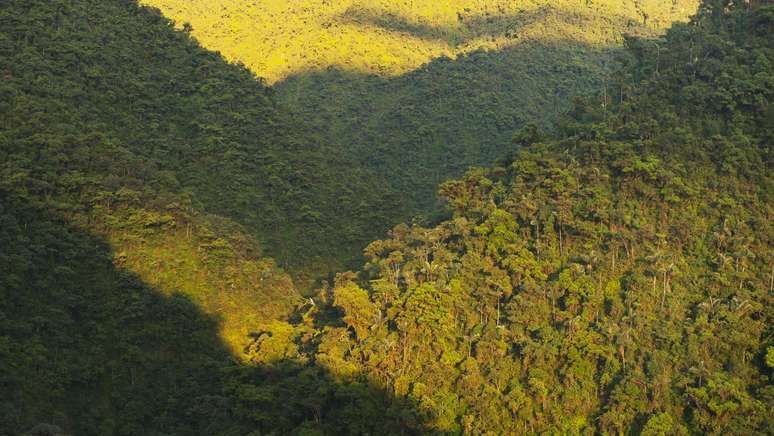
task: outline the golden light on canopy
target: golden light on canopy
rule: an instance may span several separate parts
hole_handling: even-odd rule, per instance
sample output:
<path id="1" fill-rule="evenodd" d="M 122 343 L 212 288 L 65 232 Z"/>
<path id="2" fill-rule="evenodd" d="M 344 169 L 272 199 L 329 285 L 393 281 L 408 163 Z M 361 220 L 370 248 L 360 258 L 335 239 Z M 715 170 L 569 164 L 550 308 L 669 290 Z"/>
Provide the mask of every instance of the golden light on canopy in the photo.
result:
<path id="1" fill-rule="evenodd" d="M 676 20 L 684 20 L 697 9 L 698 0 L 534 0 L 524 1 L 502 0 L 461 0 L 450 3 L 431 0 L 141 0 L 142 4 L 157 7 L 180 27 L 187 22 L 193 27 L 193 34 L 206 48 L 221 52 L 229 61 L 240 62 L 271 84 L 297 73 L 334 67 L 345 70 L 389 77 L 403 74 L 441 56 L 452 57 L 478 49 L 500 49 L 527 41 L 569 39 L 594 45 L 620 45 L 623 33 L 658 34 Z"/>

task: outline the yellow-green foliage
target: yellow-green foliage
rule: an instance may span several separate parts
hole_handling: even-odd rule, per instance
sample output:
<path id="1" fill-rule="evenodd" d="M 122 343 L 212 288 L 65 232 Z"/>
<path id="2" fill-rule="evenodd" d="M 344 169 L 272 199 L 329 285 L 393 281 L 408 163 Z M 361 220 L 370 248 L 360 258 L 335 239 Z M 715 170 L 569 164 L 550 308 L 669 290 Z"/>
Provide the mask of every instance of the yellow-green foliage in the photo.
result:
<path id="1" fill-rule="evenodd" d="M 272 85 L 278 101 L 328 144 L 376 176 L 380 185 L 401 199 L 403 210 L 391 225 L 435 208 L 435 186 L 450 178 L 459 178 L 469 166 L 487 166 L 509 151 L 511 135 L 530 121 L 551 128 L 569 108 L 568 102 L 575 96 L 595 93 L 607 87 L 625 34 L 654 36 L 674 20 L 684 19 L 696 10 L 698 0 L 654 1 L 632 0 L 511 0 L 438 2 L 426 0 L 316 0 L 312 1 L 282 0 L 258 2 L 242 0 L 141 0 L 142 4 L 157 7 L 207 48 L 218 51 L 229 61 L 240 62 Z M 272 248 L 289 244 L 265 241 L 268 251 L 281 262 L 288 256 Z M 381 226 L 370 239 L 379 237 L 389 226 Z M 366 200 L 367 209 L 376 210 L 374 200 Z M 343 229 L 341 217 L 336 228 Z M 290 240 L 302 240 L 294 234 Z"/>
<path id="2" fill-rule="evenodd" d="M 623 33 L 656 34 L 675 21 L 685 19 L 696 10 L 698 0 L 534 0 L 524 1 L 502 0 L 462 0 L 451 2 L 427 0 L 272 0 L 261 2 L 250 0 L 141 0 L 142 4 L 157 7 L 181 27 L 190 23 L 194 36 L 210 49 L 220 51 L 227 59 L 242 63 L 272 84 L 298 72 L 336 67 L 346 70 L 388 76 L 403 74 L 441 56 L 453 57 L 479 49 L 501 49 L 529 41 L 573 40 L 595 45 L 620 45 Z"/>
<path id="3" fill-rule="evenodd" d="M 299 297 L 289 276 L 277 266 L 273 259 L 266 257 L 258 257 L 238 244 L 254 244 L 248 236 L 238 231 L 222 236 L 214 234 L 203 226 L 178 225 L 170 218 L 163 228 L 137 238 L 138 228 L 134 228 L 129 231 L 108 231 L 108 239 L 114 250 L 114 263 L 135 273 L 146 283 L 167 294 L 180 293 L 187 296 L 205 312 L 218 318 L 220 335 L 236 356 L 240 356 L 250 337 L 264 323 L 272 319 L 286 317 Z M 144 210 L 132 212 L 146 214 Z"/>

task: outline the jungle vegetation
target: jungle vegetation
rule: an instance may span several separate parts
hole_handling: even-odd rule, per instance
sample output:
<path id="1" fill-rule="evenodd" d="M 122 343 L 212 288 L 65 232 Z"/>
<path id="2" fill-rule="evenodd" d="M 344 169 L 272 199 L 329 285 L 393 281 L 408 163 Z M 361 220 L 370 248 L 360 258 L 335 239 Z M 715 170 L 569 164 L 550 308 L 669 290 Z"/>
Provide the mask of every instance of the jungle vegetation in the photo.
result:
<path id="1" fill-rule="evenodd" d="M 512 2 L 466 2 L 462 12 L 424 2 L 269 2 L 264 11 L 250 2 L 161 2 L 156 5 L 175 19 L 190 13 L 189 24 L 178 24 L 133 0 L 6 0 L 0 7 L 0 435 L 519 434 L 764 435 L 774 433 L 774 329 L 774 187 L 771 146 L 774 140 L 774 6 L 767 1 L 704 0 L 688 22 L 669 23 L 690 13 L 690 3 L 635 1 L 531 2 L 519 10 L 506 9 Z M 198 45 L 242 41 L 243 47 L 260 47 L 239 36 L 264 19 L 284 29 L 317 29 L 317 18 L 343 8 L 352 15 L 317 32 L 322 47 L 260 79 L 254 65 L 224 50 L 225 58 Z M 363 25 L 384 38 L 388 53 L 396 35 L 412 34 L 391 71 L 358 67 L 359 53 L 344 53 L 351 65 L 312 73 L 329 47 L 321 34 L 355 38 Z M 503 125 L 486 124 L 504 105 L 474 116 L 467 102 L 492 99 L 530 108 Z M 233 5 L 243 5 L 228 38 L 212 37 Z M 584 40 L 571 31 L 583 19 L 600 29 Z M 575 42 L 541 42 L 538 34 L 559 30 Z M 530 42 L 506 45 L 501 32 L 515 31 Z M 605 13 L 635 20 L 628 33 Z M 297 53 L 280 45 L 259 48 L 266 53 Z M 399 220 L 440 209 L 433 219 Z M 424 127 L 438 142 L 413 138 Z M 413 99 L 417 103 L 401 112 L 391 105 Z M 438 204 L 432 203 L 420 189 L 436 189 Z M 549 103 L 542 99 L 551 89 L 565 89 Z M 437 187 L 413 187 L 433 180 L 446 180 Z"/>
<path id="2" fill-rule="evenodd" d="M 447 179 L 461 177 L 469 166 L 488 166 L 509 150 L 512 134 L 531 121 L 550 129 L 574 96 L 596 94 L 607 87 L 625 35 L 656 36 L 675 20 L 684 20 L 696 10 L 698 1 L 570 0 L 493 1 L 373 0 L 213 1 L 145 0 L 141 3 L 157 7 L 209 48 L 221 52 L 229 60 L 241 63 L 274 87 L 278 101 L 324 138 L 378 176 L 382 184 L 404 201 L 403 220 L 426 220 L 438 211 L 435 193 L 437 185 Z"/>

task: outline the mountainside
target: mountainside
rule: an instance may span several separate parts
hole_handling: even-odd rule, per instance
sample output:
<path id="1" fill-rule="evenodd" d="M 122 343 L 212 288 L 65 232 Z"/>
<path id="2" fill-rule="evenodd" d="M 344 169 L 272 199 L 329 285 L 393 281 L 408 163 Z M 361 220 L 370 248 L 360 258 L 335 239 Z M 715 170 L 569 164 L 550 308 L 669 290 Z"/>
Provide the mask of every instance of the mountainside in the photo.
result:
<path id="1" fill-rule="evenodd" d="M 406 74 L 440 57 L 452 57 L 480 50 L 499 50 L 532 41 L 570 40 L 592 44 L 606 45 L 620 40 L 623 30 L 650 36 L 679 19 L 685 19 L 697 10 L 698 0 L 653 1 L 571 0 L 552 1 L 534 0 L 522 2 L 465 0 L 442 4 L 429 0 L 284 0 L 261 3 L 245 0 L 228 1 L 224 0 L 142 0 L 141 3 L 159 8 L 165 15 L 175 20 L 180 28 L 189 27 L 194 36 L 207 47 L 221 52 L 231 61 L 240 62 L 271 84 L 308 72 L 323 71 L 332 67 L 343 71 L 388 77 Z"/>
<path id="2" fill-rule="evenodd" d="M 410 214 L 432 211 L 435 206 L 435 187 L 446 179 L 461 176 L 470 165 L 489 165 L 511 148 L 511 135 L 530 121 L 546 127 L 553 126 L 573 96 L 597 93 L 606 88 L 625 34 L 655 36 L 676 20 L 684 20 L 695 11 L 698 1 L 584 1 L 578 0 L 514 2 L 510 0 L 441 2 L 426 0 L 398 1 L 368 0 L 278 1 L 267 4 L 250 1 L 214 1 L 143 0 L 144 4 L 156 6 L 181 26 L 190 25 L 194 36 L 209 48 L 222 52 L 227 59 L 239 61 L 273 85 L 278 99 L 324 137 L 326 142 L 346 150 L 362 167 L 371 169 L 406 202 Z"/>
<path id="3" fill-rule="evenodd" d="M 267 89 L 245 69 L 227 64 L 215 54 L 202 49 L 183 32 L 174 31 L 169 22 L 158 14 L 125 2 L 5 2 L 3 6 L 3 82 L 5 127 L 3 142 L 13 163 L 41 148 L 71 159 L 73 149 L 83 162 L 54 162 L 56 172 L 70 170 L 81 174 L 107 176 L 110 192 L 141 183 L 152 190 L 164 189 L 190 196 L 193 207 L 231 219 L 243 225 L 282 265 L 296 268 L 336 268 L 397 220 L 400 207 L 368 172 L 360 169 L 341 150 L 328 146 L 298 120 L 278 108 Z M 133 155 L 141 164 L 111 173 L 86 165 L 95 155 L 103 159 L 115 149 L 114 160 Z"/>
<path id="4" fill-rule="evenodd" d="M 5 0 L 0 12 L 0 435 L 641 434 L 773 434 L 774 405 L 774 170 L 774 5 L 767 1 L 588 1 L 531 2 L 327 1 L 270 2 L 149 0 L 178 24 L 133 0 Z M 442 210 L 432 224 L 392 224 L 433 207 L 428 191 L 437 190 Z M 362 246 L 365 262 L 358 271 L 329 274 L 358 263 Z M 488 164 L 435 186 L 473 163 Z M 698 15 L 656 34 L 698 7 Z M 269 71 L 267 88 L 256 66 Z"/>
<path id="5" fill-rule="evenodd" d="M 270 328 L 279 344 L 286 336 L 282 325 L 269 321 L 286 313 L 290 304 L 288 279 L 265 259 L 257 260 L 208 237 L 208 231 L 191 229 L 190 242 L 169 242 L 170 232 L 150 231 L 143 225 L 123 226 L 141 247 L 140 254 L 133 254 L 135 247 L 117 254 L 122 244 L 96 237 L 47 203 L 35 203 L 4 186 L 0 190 L 0 342 L 0 435 L 219 435 L 280 434 L 272 429 L 319 427 L 302 423 L 317 414 L 336 424 L 326 428 L 352 434 L 381 431 L 399 434 L 409 416 L 419 421 L 411 403 L 365 381 L 341 379 L 320 367 L 304 365 L 302 360 L 264 363 L 275 355 L 256 355 L 252 338 Z M 189 286 L 187 274 L 196 275 L 196 294 Z M 124 213 L 143 214 L 150 212 L 122 207 Z"/>
<path id="6" fill-rule="evenodd" d="M 129 1 L 23 1 L 0 3 L 0 245 L 0 434 L 22 434 L 38 423 L 41 434 L 53 431 L 48 422 L 75 434 L 247 434 L 239 419 L 231 418 L 224 371 L 246 360 L 245 347 L 262 324 L 290 317 L 302 297 L 290 278 L 264 250 L 300 275 L 326 272 L 347 263 L 374 236 L 395 221 L 398 207 L 366 171 L 359 170 L 338 150 L 325 146 L 295 118 L 278 109 L 269 92 L 251 73 L 205 50 L 158 13 Z M 334 391 L 333 381 L 318 370 L 319 384 Z"/>
<path id="7" fill-rule="evenodd" d="M 772 322 L 774 271 L 774 186 L 771 143 L 774 138 L 774 7 L 709 1 L 692 23 L 673 26 L 663 40 L 628 39 L 630 66 L 616 76 L 616 98 L 606 102 L 604 96 L 577 102 L 557 139 L 542 139 L 538 129 L 530 126 L 514 138 L 520 148 L 492 169 L 471 169 L 463 179 L 442 184 L 440 194 L 454 215 L 434 228 L 397 226 L 389 239 L 372 243 L 366 251 L 369 261 L 359 273 L 342 274 L 307 313 L 282 345 L 259 336 L 260 355 L 289 357 L 297 354 L 341 377 L 367 380 L 417 404 L 423 431 L 454 434 L 770 434 L 774 404 Z"/>

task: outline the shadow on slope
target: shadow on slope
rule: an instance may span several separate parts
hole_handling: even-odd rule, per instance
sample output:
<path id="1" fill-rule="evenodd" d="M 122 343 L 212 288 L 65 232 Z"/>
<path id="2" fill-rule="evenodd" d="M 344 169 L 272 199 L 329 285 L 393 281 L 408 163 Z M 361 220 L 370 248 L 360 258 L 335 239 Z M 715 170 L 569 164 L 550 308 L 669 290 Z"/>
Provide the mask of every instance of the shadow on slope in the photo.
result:
<path id="1" fill-rule="evenodd" d="M 602 16 L 586 8 L 572 9 L 548 5 L 516 14 L 460 16 L 458 25 L 449 27 L 411 22 L 403 17 L 353 7 L 338 18 L 341 22 L 378 27 L 391 32 L 404 32 L 423 39 L 443 40 L 455 45 L 466 44 L 479 37 L 505 40 L 498 43 L 502 47 L 491 50 L 479 49 L 452 59 L 443 56 L 406 75 L 388 78 L 358 73 L 336 68 L 300 73 L 275 85 L 278 98 L 316 131 L 321 133 L 326 142 L 340 145 L 347 155 L 358 157 L 361 166 L 374 172 L 408 203 L 408 213 L 403 219 L 410 219 L 412 213 L 425 213 L 436 208 L 435 186 L 448 179 L 460 177 L 470 166 L 489 166 L 512 149 L 512 136 L 527 123 L 535 123 L 549 129 L 570 109 L 573 97 L 622 92 L 621 88 L 609 82 L 611 74 L 623 55 L 623 48 L 589 43 L 596 38 L 616 39 L 610 36 L 625 31 L 637 33 L 652 32 L 645 24 L 627 16 L 613 14 Z M 585 26 L 600 23 L 600 29 L 590 30 Z"/>
<path id="2" fill-rule="evenodd" d="M 400 192 L 414 213 L 434 209 L 436 186 L 445 179 L 460 177 L 469 166 L 488 166 L 512 149 L 512 136 L 527 123 L 534 122 L 548 129 L 570 108 L 572 97 L 599 93 L 607 87 L 610 93 L 619 92 L 607 79 L 620 52 L 614 48 L 597 47 L 569 40 L 560 40 L 547 43 L 529 42 L 498 51 L 476 51 L 455 59 L 440 58 L 407 75 L 388 79 L 332 69 L 295 76 L 276 86 L 278 98 L 330 142 L 337 141 L 349 154 L 358 158 L 361 165 L 374 171 L 396 192 Z"/>
<path id="3" fill-rule="evenodd" d="M 136 155 L 158 170 L 145 183 L 189 194 L 195 207 L 239 222 L 261 241 L 268 255 L 290 269 L 336 269 L 358 257 L 361 248 L 397 222 L 401 205 L 368 170 L 361 169 L 344 151 L 327 143 L 301 120 L 283 112 L 270 96 L 271 90 L 244 67 L 227 63 L 219 54 L 201 48 L 186 32 L 178 31 L 158 11 L 139 6 L 135 1 L 109 0 L 9 0 L 0 5 L 0 109 L 0 119 L 11 131 L 0 139 L 4 143 L 54 138 L 60 148 L 43 152 L 69 154 L 73 151 L 63 138 L 95 135 L 128 154 Z M 126 168 L 122 173 L 105 176 L 147 175 L 144 167 Z"/>
<path id="4" fill-rule="evenodd" d="M 609 83 L 611 74 L 623 56 L 622 34 L 655 35 L 667 20 L 682 17 L 685 9 L 695 6 L 686 1 L 675 1 L 670 5 L 623 3 L 547 4 L 528 10 L 509 11 L 502 7 L 484 13 L 460 9 L 454 23 L 438 24 L 365 7 L 351 7 L 333 21 L 402 34 L 428 41 L 445 42 L 456 49 L 467 52 L 454 59 L 440 57 L 405 75 L 387 78 L 350 71 L 347 65 L 325 70 L 299 73 L 275 85 L 279 99 L 322 134 L 328 142 L 340 144 L 348 154 L 359 158 L 362 166 L 375 172 L 408 202 L 410 215 L 434 209 L 436 186 L 447 179 L 460 177 L 469 166 L 489 166 L 512 149 L 512 136 L 525 125 L 533 122 L 550 129 L 570 107 L 575 96 L 622 94 L 622 87 Z M 470 52 L 472 47 L 486 47 Z"/>
<path id="5" fill-rule="evenodd" d="M 325 432 L 376 433 L 384 428 L 397 433 L 414 434 L 422 426 L 412 405 L 362 381 L 340 381 L 315 365 L 289 361 L 271 365 L 238 365 L 217 336 L 217 320 L 205 315 L 183 295 L 164 296 L 130 272 L 114 267 L 112 250 L 103 241 L 72 226 L 59 216 L 18 195 L 0 190 L 0 369 L 0 434 L 22 434 L 33 429 L 40 434 L 116 435 L 207 434 L 245 434 L 256 430 L 261 434 L 289 434 L 305 429 Z M 374 415 L 357 414 L 360 409 Z"/>
<path id="6" fill-rule="evenodd" d="M 365 8 L 351 7 L 343 14 L 333 20 L 343 24 L 352 24 L 377 27 L 386 31 L 405 33 L 414 37 L 430 41 L 444 42 L 454 47 L 470 43 L 479 38 L 495 39 L 503 37 L 516 40 L 520 37 L 520 32 L 534 25 L 555 25 L 559 23 L 574 26 L 584 26 L 599 18 L 588 8 L 567 9 L 562 6 L 557 7 L 547 3 L 532 10 L 521 10 L 514 13 L 496 13 L 474 14 L 458 12 L 456 24 L 438 25 L 411 20 L 395 14 L 376 11 Z M 632 17 L 621 15 L 604 16 L 605 25 L 620 29 L 635 31 L 647 27 L 647 23 L 636 20 Z"/>

